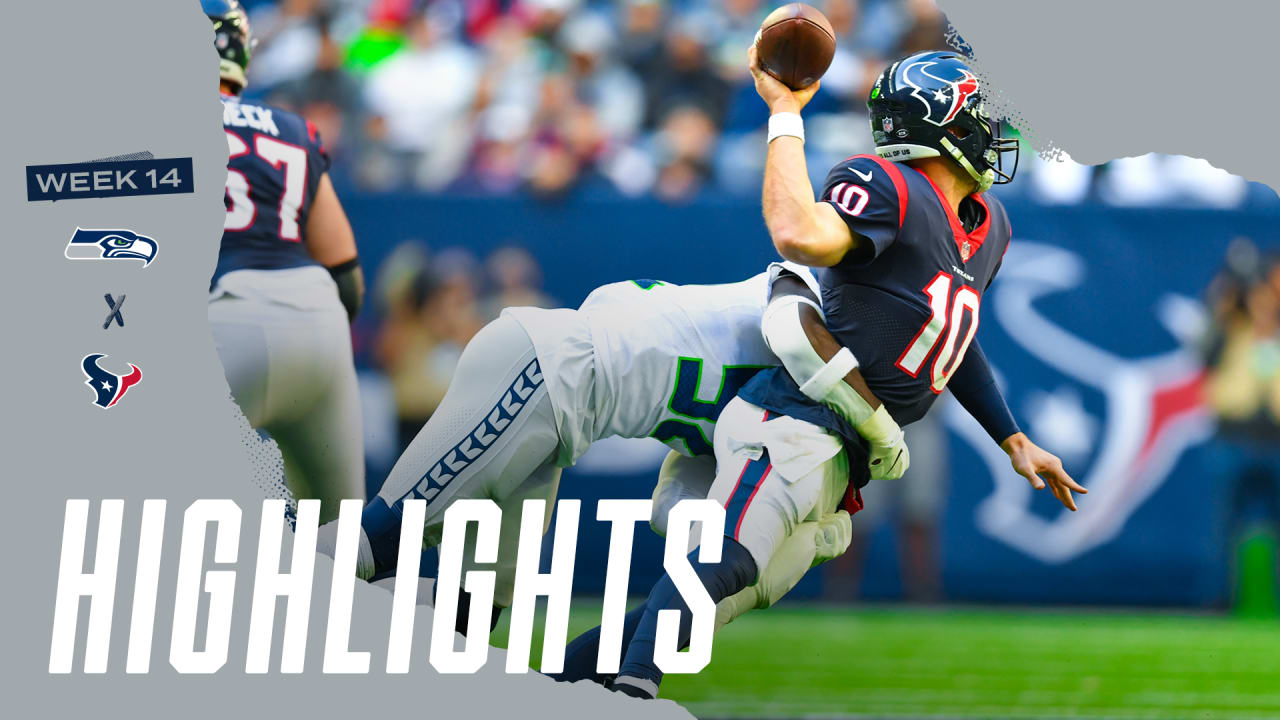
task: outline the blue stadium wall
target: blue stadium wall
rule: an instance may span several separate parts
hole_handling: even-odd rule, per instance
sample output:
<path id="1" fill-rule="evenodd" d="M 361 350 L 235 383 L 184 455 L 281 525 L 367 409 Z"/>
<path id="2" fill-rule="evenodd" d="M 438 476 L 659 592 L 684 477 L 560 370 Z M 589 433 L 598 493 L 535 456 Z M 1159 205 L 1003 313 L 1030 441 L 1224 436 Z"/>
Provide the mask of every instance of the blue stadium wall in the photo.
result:
<path id="1" fill-rule="evenodd" d="M 1000 373 L 1016 415 L 1027 429 L 1051 436 L 1073 474 L 1094 489 L 1073 517 L 1062 511 L 1047 493 L 1030 493 L 993 446 L 953 403 L 936 405 L 949 427 L 951 477 L 940 532 L 945 594 L 951 600 L 980 602 L 1218 606 L 1229 598 L 1229 478 L 1217 477 L 1207 461 L 1213 426 L 1196 401 L 1199 369 L 1176 335 L 1194 320 L 1193 306 L 1220 267 L 1228 241 L 1242 234 L 1274 249 L 1280 212 L 1273 203 L 1231 212 L 1177 208 L 1123 209 L 1097 205 L 1045 207 L 1014 199 L 1007 202 L 1014 229 L 1014 241 L 998 280 L 984 299 L 979 339 Z M 760 271 L 773 257 L 757 204 L 747 199 L 704 200 L 681 206 L 646 200 L 575 200 L 553 205 L 522 198 L 486 198 L 347 193 L 343 196 L 368 268 L 375 268 L 397 243 L 417 238 L 434 250 L 462 245 L 481 255 L 506 244 L 523 245 L 542 262 L 547 292 L 571 307 L 599 284 L 630 278 L 655 278 L 680 283 L 734 281 Z M 645 462 L 642 467 L 606 472 L 566 471 L 560 496 L 583 498 L 575 592 L 601 592 L 609 527 L 595 521 L 595 501 L 603 497 L 648 497 L 657 468 Z M 883 526 L 872 537 L 863 585 L 864 597 L 889 600 L 900 593 L 894 533 Z M 656 576 L 661 558 L 661 541 L 643 526 L 637 528 L 632 592 L 643 592 Z M 821 589 L 814 573 L 792 595 L 813 598 Z"/>

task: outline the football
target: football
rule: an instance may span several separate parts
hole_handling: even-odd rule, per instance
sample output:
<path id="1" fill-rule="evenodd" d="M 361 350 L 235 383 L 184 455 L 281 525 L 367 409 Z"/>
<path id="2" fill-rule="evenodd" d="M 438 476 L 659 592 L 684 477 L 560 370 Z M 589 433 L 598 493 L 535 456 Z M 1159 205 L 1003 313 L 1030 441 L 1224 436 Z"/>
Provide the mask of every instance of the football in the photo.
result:
<path id="1" fill-rule="evenodd" d="M 770 13 L 763 22 L 755 41 L 761 68 L 793 90 L 804 88 L 817 81 L 829 67 L 834 55 L 836 42 L 833 28 L 827 18 L 818 9 L 803 3 L 789 3 Z"/>

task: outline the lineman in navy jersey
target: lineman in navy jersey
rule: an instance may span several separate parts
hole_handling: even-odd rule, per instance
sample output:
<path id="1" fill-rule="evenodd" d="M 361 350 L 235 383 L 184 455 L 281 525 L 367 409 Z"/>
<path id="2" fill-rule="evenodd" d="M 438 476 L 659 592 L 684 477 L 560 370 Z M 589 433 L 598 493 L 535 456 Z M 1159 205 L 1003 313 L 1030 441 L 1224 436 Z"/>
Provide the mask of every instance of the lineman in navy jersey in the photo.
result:
<path id="1" fill-rule="evenodd" d="M 819 86 L 793 91 L 760 69 L 753 46 L 748 59 L 758 92 L 772 110 L 762 196 L 763 213 L 776 250 L 787 260 L 820 268 L 821 302 L 800 284 L 778 279 L 762 323 L 766 339 L 786 367 L 756 374 L 722 412 L 714 438 L 717 473 L 709 496 L 723 504 L 727 515 L 720 564 L 694 564 L 713 602 L 753 584 L 774 553 L 809 514 L 828 511 L 846 495 L 850 465 L 868 423 L 892 430 L 921 418 L 938 395 L 947 387 L 1009 455 L 1014 468 L 1038 489 L 1048 486 L 1066 508 L 1076 510 L 1071 492 L 1087 492 L 1064 471 L 1058 458 L 1036 446 L 1017 428 L 975 338 L 982 294 L 996 274 L 1012 233 L 1001 203 L 983 194 L 993 184 L 1010 181 L 1001 160 L 1017 143 L 1003 140 L 984 110 L 978 80 L 959 55 L 951 52 L 916 53 L 886 68 L 867 102 L 878 156 L 851 157 L 830 171 L 817 202 L 807 174 L 800 111 Z M 663 674 L 654 661 L 657 615 L 664 609 L 681 609 L 680 646 L 689 643 L 688 608 L 665 576 L 654 586 L 613 688 L 639 697 L 655 697 Z M 805 328 L 824 319 L 837 344 L 819 344 Z M 848 392 L 845 377 L 861 377 L 879 402 Z"/>
<path id="2" fill-rule="evenodd" d="M 280 446 L 287 486 L 294 499 L 321 499 L 321 519 L 336 517 L 340 499 L 365 497 L 361 419 L 349 327 L 362 302 L 363 284 L 353 233 L 328 176 L 329 161 L 317 132 L 306 120 L 290 112 L 241 99 L 252 42 L 246 15 L 236 0 L 202 0 L 215 29 L 215 44 L 219 54 L 224 126 L 229 147 L 224 233 L 210 289 L 209 320 L 232 395 L 253 427 L 267 432 Z"/>

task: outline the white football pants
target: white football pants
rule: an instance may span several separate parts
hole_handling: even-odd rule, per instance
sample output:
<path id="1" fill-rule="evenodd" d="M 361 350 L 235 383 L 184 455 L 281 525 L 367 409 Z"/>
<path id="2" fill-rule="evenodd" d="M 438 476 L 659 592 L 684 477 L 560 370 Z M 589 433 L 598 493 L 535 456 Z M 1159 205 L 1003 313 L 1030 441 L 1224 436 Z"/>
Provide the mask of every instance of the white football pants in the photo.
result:
<path id="1" fill-rule="evenodd" d="M 337 517 L 340 499 L 365 498 L 362 421 L 348 319 L 331 279 L 323 268 L 309 267 L 276 271 L 238 271 L 223 277 L 207 308 L 211 330 L 233 397 L 253 427 L 265 431 L 277 442 L 283 458 L 286 483 L 295 499 L 321 499 L 321 523 Z"/>
<path id="2" fill-rule="evenodd" d="M 445 511 L 457 499 L 493 499 L 503 509 L 497 564 L 477 569 L 496 570 L 495 604 L 508 607 L 512 601 L 522 504 L 525 499 L 546 499 L 543 532 L 550 526 L 561 470 L 555 463 L 560 444 L 553 409 L 531 339 L 517 321 L 505 315 L 484 326 L 465 348 L 441 404 L 397 462 L 378 494 L 390 507 L 406 497 L 427 499 L 424 545 L 437 546 L 441 539 Z M 469 533 L 462 574 L 477 567 L 469 560 L 474 557 L 474 533 Z"/>

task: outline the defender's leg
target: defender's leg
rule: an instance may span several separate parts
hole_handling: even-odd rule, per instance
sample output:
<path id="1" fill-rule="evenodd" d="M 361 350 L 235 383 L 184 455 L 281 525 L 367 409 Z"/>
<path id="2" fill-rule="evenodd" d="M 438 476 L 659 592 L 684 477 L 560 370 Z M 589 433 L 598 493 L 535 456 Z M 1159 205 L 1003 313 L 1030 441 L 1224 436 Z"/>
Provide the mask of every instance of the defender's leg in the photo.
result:
<path id="1" fill-rule="evenodd" d="M 361 577 L 395 568 L 399 541 L 401 509 L 404 500 L 418 498 L 427 500 L 426 543 L 438 542 L 438 529 L 451 502 L 461 498 L 487 498 L 501 500 L 521 482 L 557 456 L 559 440 L 553 409 L 531 340 L 515 320 L 504 316 L 490 323 L 475 336 L 463 352 L 453 380 L 438 409 L 400 458 L 376 497 L 366 507 L 361 521 L 368 555 L 362 552 Z"/>

